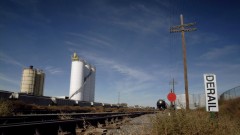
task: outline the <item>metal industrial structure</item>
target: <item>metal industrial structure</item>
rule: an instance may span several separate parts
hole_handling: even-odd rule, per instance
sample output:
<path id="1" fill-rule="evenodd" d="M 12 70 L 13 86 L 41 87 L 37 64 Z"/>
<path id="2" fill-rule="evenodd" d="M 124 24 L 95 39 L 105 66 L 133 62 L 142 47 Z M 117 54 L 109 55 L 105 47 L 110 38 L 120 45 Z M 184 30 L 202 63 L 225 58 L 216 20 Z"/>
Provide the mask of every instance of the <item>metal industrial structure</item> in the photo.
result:
<path id="1" fill-rule="evenodd" d="M 91 83 L 90 88 L 90 98 L 89 99 L 91 100 L 88 100 L 93 102 L 95 98 L 95 81 L 96 71 L 96 67 L 94 66 L 91 67 L 91 73 L 92 71 L 90 78 L 91 82 L 90 85 Z"/>
<path id="2" fill-rule="evenodd" d="M 188 84 L 187 69 L 186 51 L 185 35 L 184 37 L 185 33 L 183 32 L 187 32 L 194 31 L 197 29 L 195 28 L 189 28 L 187 27 L 193 26 L 197 23 L 194 23 L 184 24 L 183 20 L 183 16 L 181 13 L 180 18 L 181 24 L 177 26 L 170 27 L 170 32 L 173 33 L 177 32 L 181 32 L 182 37 L 182 41 L 183 55 L 184 71 L 185 88 L 186 104 L 186 108 L 188 111 L 189 107 L 189 101 L 188 88 Z"/>
<path id="3" fill-rule="evenodd" d="M 95 79 L 96 67 L 93 66 L 87 63 L 87 62 L 80 58 L 78 56 L 75 52 L 72 57 L 71 78 L 70 76 L 70 89 L 69 98 L 74 100 L 83 101 L 89 101 L 93 102 L 94 101 L 95 91 Z"/>
<path id="4" fill-rule="evenodd" d="M 33 66 L 28 67 L 30 68 L 24 68 L 23 71 L 21 85 L 21 93 L 25 93 L 34 95 L 38 96 L 42 96 L 43 94 L 44 87 L 45 73 L 41 70 L 40 70 L 33 68 Z"/>

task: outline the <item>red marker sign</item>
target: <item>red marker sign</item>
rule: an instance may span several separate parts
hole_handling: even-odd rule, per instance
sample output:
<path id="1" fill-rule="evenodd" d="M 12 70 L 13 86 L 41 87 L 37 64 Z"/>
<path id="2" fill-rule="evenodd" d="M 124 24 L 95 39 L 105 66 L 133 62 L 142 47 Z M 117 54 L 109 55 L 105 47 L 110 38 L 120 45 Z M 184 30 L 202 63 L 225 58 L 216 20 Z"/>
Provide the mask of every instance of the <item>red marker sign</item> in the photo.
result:
<path id="1" fill-rule="evenodd" d="M 172 102 L 176 100 L 176 96 L 175 93 L 171 93 L 173 92 L 169 93 L 167 97 L 170 102 Z"/>

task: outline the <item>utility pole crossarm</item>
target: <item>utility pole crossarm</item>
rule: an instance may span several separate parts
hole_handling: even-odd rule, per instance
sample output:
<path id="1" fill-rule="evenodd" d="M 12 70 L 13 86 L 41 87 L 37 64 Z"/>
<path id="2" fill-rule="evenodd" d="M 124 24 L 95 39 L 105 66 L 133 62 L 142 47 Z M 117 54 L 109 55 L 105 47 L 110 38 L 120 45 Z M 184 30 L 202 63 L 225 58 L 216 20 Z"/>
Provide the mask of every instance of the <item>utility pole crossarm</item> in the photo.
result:
<path id="1" fill-rule="evenodd" d="M 182 29 L 174 29 L 170 28 L 170 33 L 175 33 L 185 31 L 183 32 L 188 32 L 195 31 L 198 29 L 196 28 L 191 28 L 180 30 Z"/>
<path id="2" fill-rule="evenodd" d="M 180 25 L 170 27 L 170 29 L 177 29 L 183 27 L 188 27 L 196 25 L 196 22 L 192 23 L 191 23 Z"/>
<path id="3" fill-rule="evenodd" d="M 193 23 L 191 23 L 179 25 L 170 27 L 170 33 L 182 32 L 182 31 L 186 32 L 195 31 L 198 29 L 196 28 L 187 28 L 193 26 L 197 23 L 195 22 Z"/>

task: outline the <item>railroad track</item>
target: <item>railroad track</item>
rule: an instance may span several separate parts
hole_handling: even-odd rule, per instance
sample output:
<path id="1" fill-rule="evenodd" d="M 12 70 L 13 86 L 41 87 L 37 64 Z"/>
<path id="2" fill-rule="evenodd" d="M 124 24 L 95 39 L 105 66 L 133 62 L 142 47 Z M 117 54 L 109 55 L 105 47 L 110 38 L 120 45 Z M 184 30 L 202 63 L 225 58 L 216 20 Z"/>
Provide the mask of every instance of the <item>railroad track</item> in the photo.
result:
<path id="1" fill-rule="evenodd" d="M 107 112 L 103 112 L 101 113 L 66 113 L 48 114 L 30 114 L 22 115 L 7 117 L 0 117 L 0 125 L 2 124 L 19 123 L 24 122 L 41 121 L 53 120 L 66 119 L 75 119 L 91 117 L 97 117 L 110 116 L 122 114 L 127 114 L 125 113 L 121 113 Z"/>
<path id="2" fill-rule="evenodd" d="M 59 132 L 66 132 L 75 135 L 77 129 L 82 129 L 87 126 L 90 125 L 96 127 L 100 124 L 103 125 L 107 122 L 113 122 L 121 120 L 126 117 L 135 117 L 146 114 L 150 113 L 152 112 L 134 112 L 130 113 L 91 113 L 77 114 L 78 113 L 71 114 L 64 114 L 65 118 L 68 118 L 66 119 L 61 119 L 62 114 L 58 114 L 30 115 L 26 115 L 10 117 L 0 117 L 0 134 L 3 135 L 14 135 L 18 134 L 31 135 L 58 135 Z"/>

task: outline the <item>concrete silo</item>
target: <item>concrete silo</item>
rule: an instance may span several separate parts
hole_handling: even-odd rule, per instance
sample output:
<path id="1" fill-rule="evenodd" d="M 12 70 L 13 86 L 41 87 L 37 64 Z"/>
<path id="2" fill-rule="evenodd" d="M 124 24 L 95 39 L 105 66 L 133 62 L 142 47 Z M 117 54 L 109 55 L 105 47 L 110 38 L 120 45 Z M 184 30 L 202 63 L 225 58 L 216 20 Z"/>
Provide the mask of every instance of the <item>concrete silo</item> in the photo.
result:
<path id="1" fill-rule="evenodd" d="M 85 101 L 94 101 L 95 89 L 95 76 L 96 68 L 92 66 L 83 60 L 78 57 L 76 53 L 74 53 L 72 57 L 71 78 L 70 76 L 70 89 L 69 98 L 74 100 Z"/>
<path id="2" fill-rule="evenodd" d="M 43 96 L 44 84 L 45 76 L 45 72 L 44 74 L 43 70 L 38 70 L 36 71 L 35 80 L 34 95 L 41 96 Z"/>
<path id="3" fill-rule="evenodd" d="M 96 67 L 92 66 L 91 69 L 92 72 L 90 78 L 90 97 L 89 101 L 92 101 L 92 103 L 95 99 L 95 81 L 96 71 Z"/>
<path id="4" fill-rule="evenodd" d="M 41 70 L 34 69 L 33 66 L 28 67 L 30 68 L 24 68 L 23 70 L 21 86 L 21 93 L 25 93 L 34 95 L 39 96 L 43 96 L 44 84 L 45 77 L 45 73 Z"/>
<path id="5" fill-rule="evenodd" d="M 92 71 L 91 70 L 91 65 L 90 64 L 86 64 L 84 70 L 84 89 L 83 100 L 85 101 L 89 101 L 90 99 L 90 87 L 91 79 L 90 81 Z"/>
<path id="6" fill-rule="evenodd" d="M 37 70 L 33 69 L 33 66 L 28 67 L 30 68 L 24 68 L 23 71 L 21 85 L 21 91 L 22 93 L 33 94 L 34 90 L 35 79 L 36 71 Z"/>
<path id="7" fill-rule="evenodd" d="M 72 57 L 72 65 L 71 70 L 70 85 L 70 89 L 69 98 L 74 100 L 78 100 L 82 101 L 83 99 L 83 94 L 84 86 L 83 88 L 84 76 L 84 68 L 85 62 L 81 59 L 78 57 L 76 53 L 74 53 Z"/>

